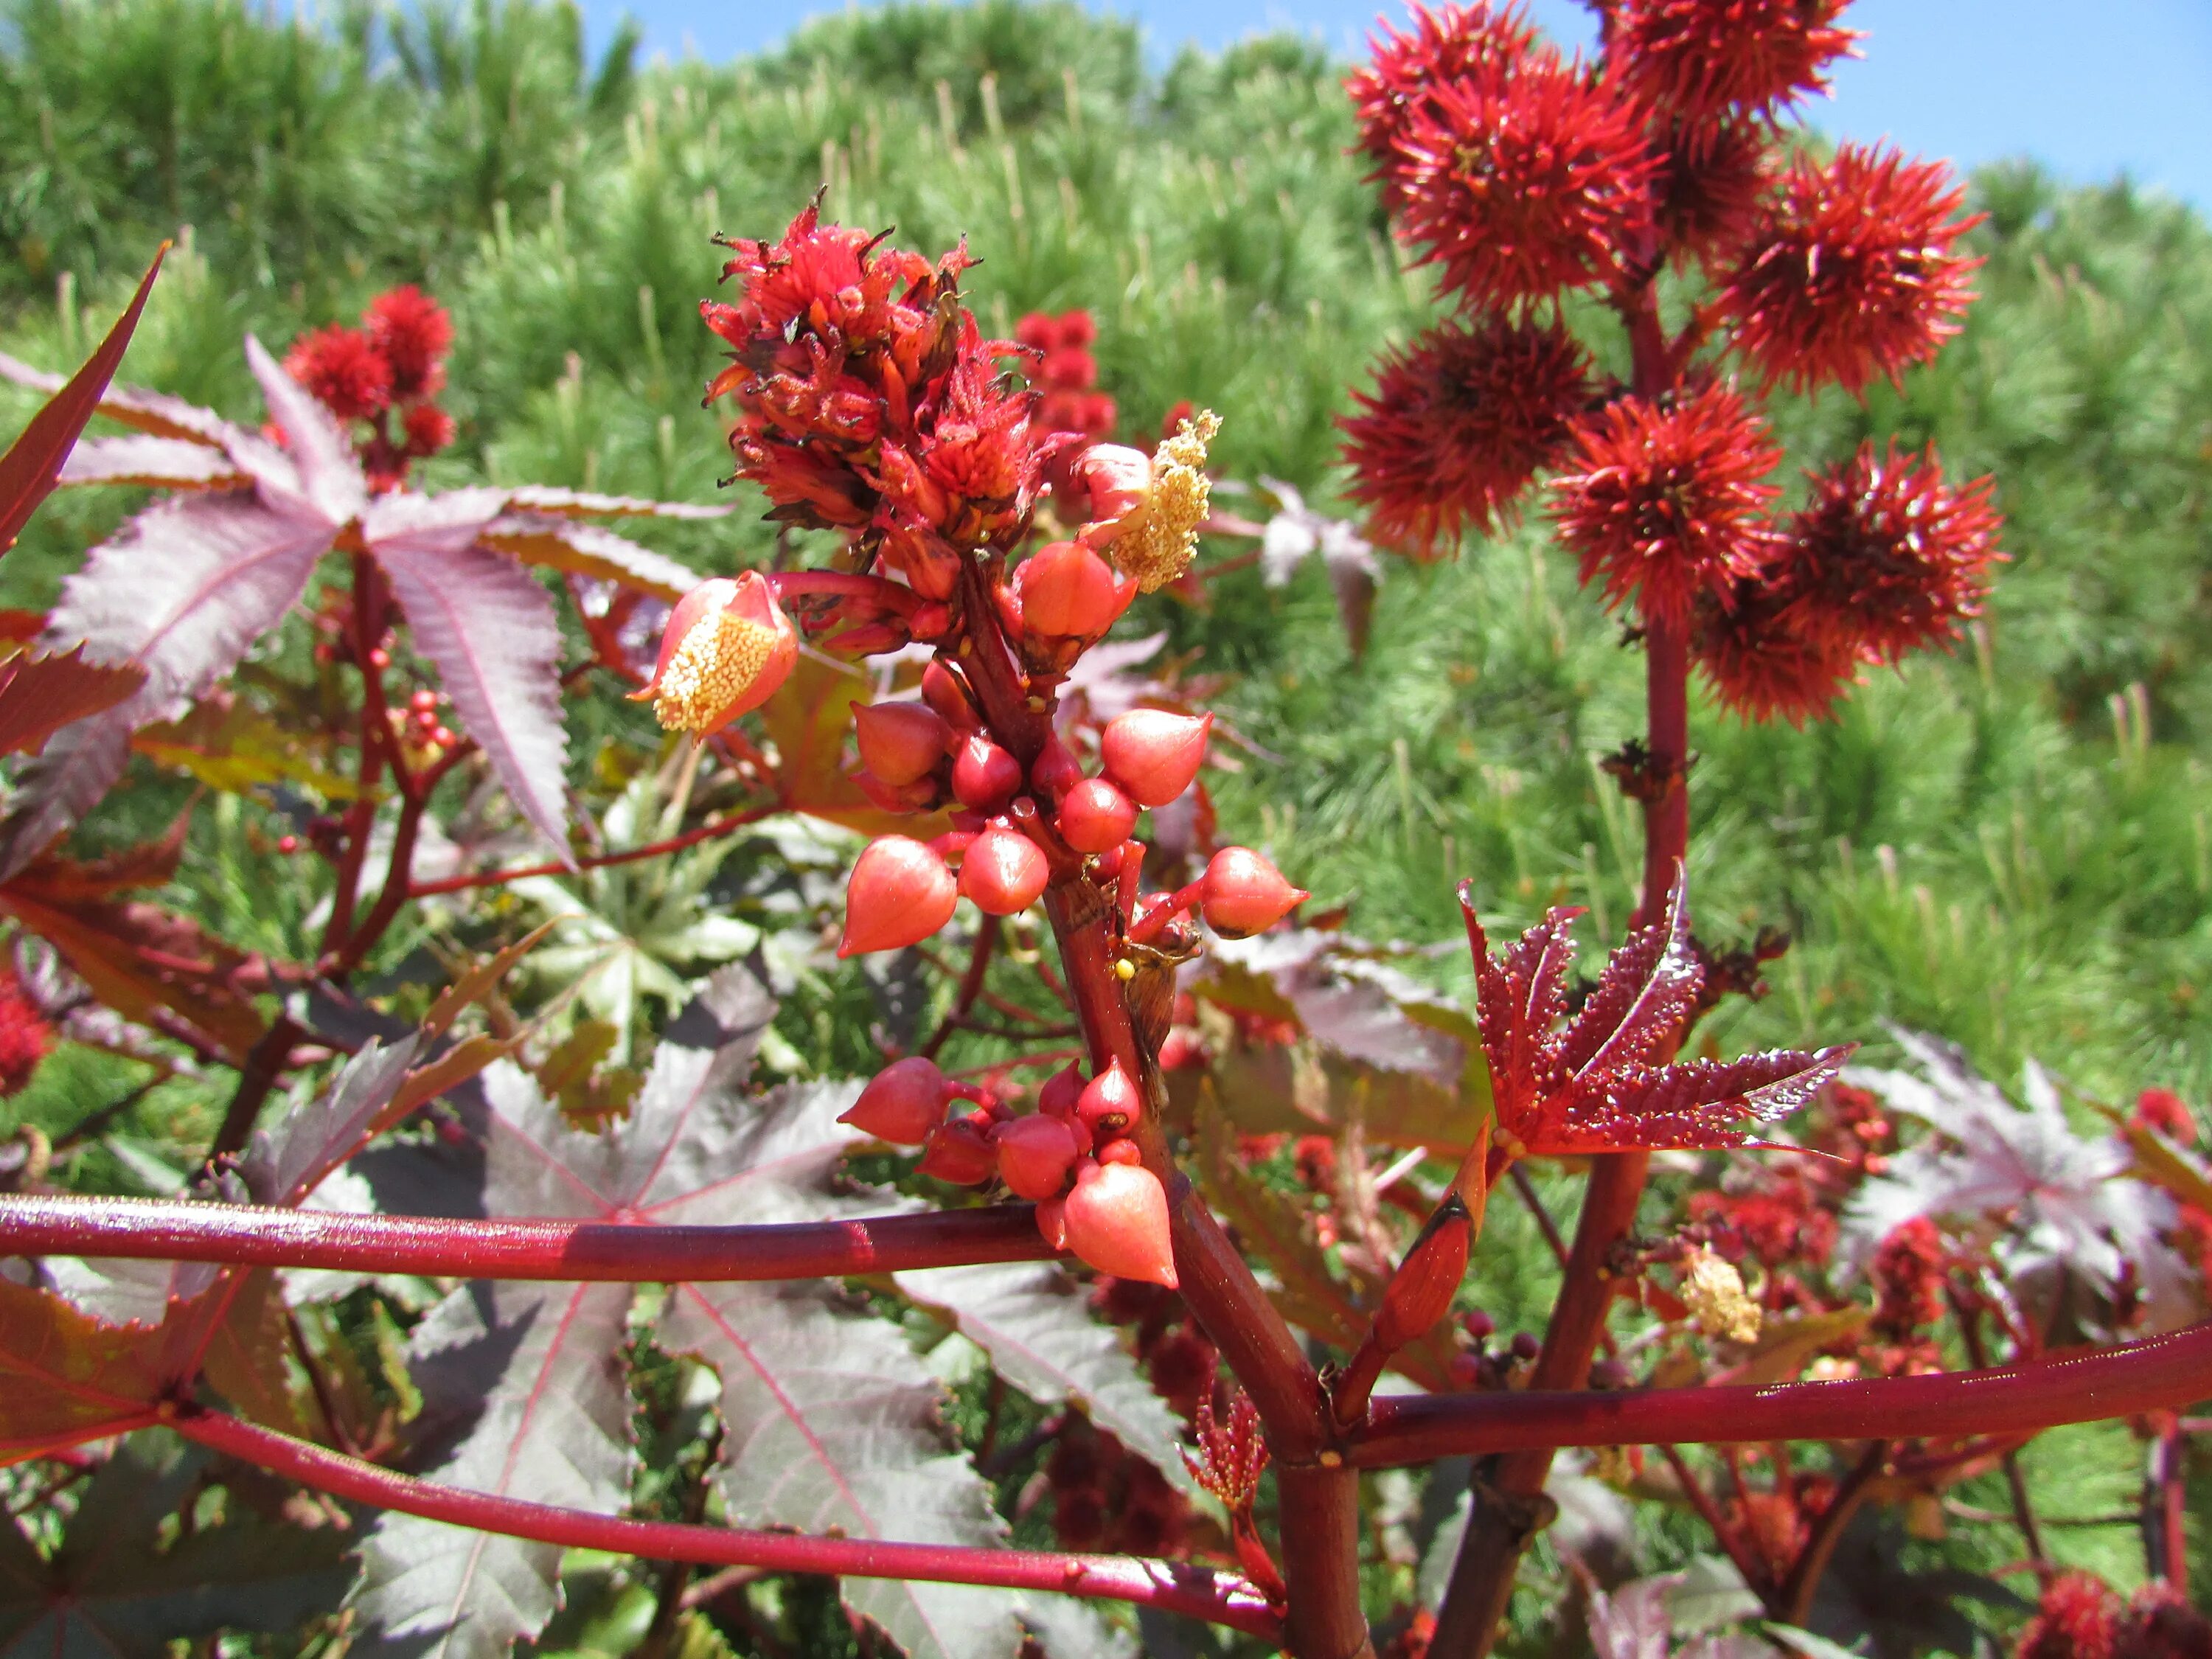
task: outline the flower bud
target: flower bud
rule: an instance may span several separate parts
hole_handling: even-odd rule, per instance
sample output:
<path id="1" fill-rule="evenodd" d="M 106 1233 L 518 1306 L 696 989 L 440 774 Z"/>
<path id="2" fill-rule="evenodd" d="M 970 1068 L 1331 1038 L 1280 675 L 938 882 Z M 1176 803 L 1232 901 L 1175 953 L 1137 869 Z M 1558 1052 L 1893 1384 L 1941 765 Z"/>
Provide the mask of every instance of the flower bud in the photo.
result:
<path id="1" fill-rule="evenodd" d="M 1094 447 L 1079 464 L 1091 491 L 1094 520 L 1079 532 L 1083 540 L 1093 545 L 1111 545 L 1113 563 L 1144 592 L 1154 592 L 1180 578 L 1191 563 L 1199 530 L 1210 511 L 1210 482 L 1205 470 L 1208 446 L 1220 428 L 1218 416 L 1206 411 L 1181 422 L 1176 434 L 1160 445 L 1142 471 L 1119 447 Z"/>
<path id="2" fill-rule="evenodd" d="M 1086 448 L 1076 464 L 1076 472 L 1088 493 L 1088 514 L 1094 522 L 1109 523 L 1122 519 L 1147 501 L 1153 483 L 1153 459 L 1138 449 L 1118 444 L 1100 443 Z"/>
<path id="3" fill-rule="evenodd" d="M 958 884 L 942 858 L 923 843 L 903 836 L 880 836 L 862 851 L 848 879 L 846 925 L 838 949 L 839 957 L 904 948 L 933 934 L 951 919 L 957 902 Z"/>
<path id="4" fill-rule="evenodd" d="M 854 725 L 860 756 L 867 770 L 884 783 L 896 787 L 913 784 L 930 774 L 947 753 L 952 741 L 952 732 L 941 716 L 924 704 L 911 702 L 854 706 Z"/>
<path id="5" fill-rule="evenodd" d="M 1043 892 L 1049 880 L 1049 868 L 1044 855 L 1033 841 L 1018 831 L 995 827 L 983 830 L 963 853 L 958 890 L 988 915 L 1014 915 L 1029 908 Z"/>
<path id="6" fill-rule="evenodd" d="M 851 775 L 854 785 L 872 805 L 888 813 L 906 814 L 928 811 L 939 804 L 941 792 L 936 779 L 925 777 L 908 785 L 895 787 L 889 785 L 864 768 Z"/>
<path id="7" fill-rule="evenodd" d="M 973 731 L 981 722 L 959 679 L 940 662 L 933 659 L 924 669 L 920 687 L 923 700 L 956 732 Z"/>
<path id="8" fill-rule="evenodd" d="M 749 571 L 734 579 L 712 579 L 694 588 L 672 609 L 651 680 L 631 699 L 653 702 L 656 717 L 664 728 L 710 734 L 765 702 L 787 678 L 797 661 L 798 634 L 759 573 Z"/>
<path id="9" fill-rule="evenodd" d="M 995 1152 L 984 1129 L 970 1118 L 955 1117 L 942 1123 L 931 1131 L 915 1169 L 920 1173 L 957 1185 L 979 1186 L 991 1178 L 998 1167 Z"/>
<path id="10" fill-rule="evenodd" d="M 1142 1161 L 1141 1151 L 1133 1140 L 1123 1139 L 1111 1141 L 1098 1149 L 1096 1155 L 1097 1162 L 1103 1164 L 1140 1165 Z"/>
<path id="11" fill-rule="evenodd" d="M 1220 849 L 1211 860 L 1200 882 L 1200 908 L 1208 926 L 1227 937 L 1241 937 L 1266 930 L 1310 895 L 1291 885 L 1267 859 L 1249 848 L 1231 847 Z"/>
<path id="12" fill-rule="evenodd" d="M 1076 1115 L 1097 1139 L 1103 1140 L 1126 1133 L 1142 1114 L 1143 1100 L 1136 1085 L 1116 1059 L 1085 1088 L 1076 1104 Z"/>
<path id="13" fill-rule="evenodd" d="M 1015 1195 L 1035 1201 L 1059 1196 L 1079 1156 L 1075 1135 L 1063 1121 L 1045 1115 L 1019 1117 L 998 1127 L 994 1136 L 1000 1178 Z"/>
<path id="14" fill-rule="evenodd" d="M 1054 801 L 1084 781 L 1084 774 L 1077 759 L 1056 734 L 1048 738 L 1030 769 L 1030 781 L 1034 788 Z"/>
<path id="15" fill-rule="evenodd" d="M 1176 1287 L 1165 1194 L 1158 1178 L 1142 1166 L 1092 1163 L 1079 1167 L 1074 1188 L 1065 1200 L 1062 1213 L 1068 1249 L 1093 1267 L 1115 1276 Z"/>
<path id="16" fill-rule="evenodd" d="M 1054 1197 L 1041 1201 L 1036 1209 L 1036 1221 L 1040 1236 L 1055 1250 L 1064 1251 L 1068 1248 L 1065 1222 L 1065 1204 L 1063 1200 Z"/>
<path id="17" fill-rule="evenodd" d="M 963 805 L 980 812 L 991 812 L 1001 808 L 1024 781 L 1022 768 L 1011 753 L 980 732 L 965 734 L 955 746 L 951 779 L 954 795 Z"/>
<path id="18" fill-rule="evenodd" d="M 1205 1048 L 1196 1037 L 1182 1027 L 1172 1027 L 1163 1041 L 1158 1056 L 1159 1069 L 1165 1072 L 1203 1066 L 1207 1057 Z"/>
<path id="19" fill-rule="evenodd" d="M 1473 1223 L 1466 1206 L 1455 1192 L 1449 1194 L 1422 1231 L 1389 1281 L 1374 1322 L 1375 1340 L 1384 1353 L 1392 1353 L 1420 1337 L 1445 1316 L 1466 1272 Z"/>
<path id="20" fill-rule="evenodd" d="M 1137 591 L 1135 581 L 1115 572 L 1098 554 L 1077 542 L 1053 542 L 1029 557 L 1013 572 L 1012 588 L 1021 607 L 1024 629 L 1035 635 L 1056 637 L 1094 638 L 1103 634 L 1127 608 Z"/>
<path id="21" fill-rule="evenodd" d="M 1103 728 L 1102 750 L 1106 775 L 1140 806 L 1163 806 L 1177 799 L 1192 782 L 1205 756 L 1212 716 L 1191 717 L 1154 709 L 1134 709 L 1115 719 Z"/>
<path id="22" fill-rule="evenodd" d="M 1072 1121 L 1085 1083 L 1079 1065 L 1072 1062 L 1049 1078 L 1040 1088 L 1037 1099 L 1037 1110 L 1049 1115 Z"/>
<path id="23" fill-rule="evenodd" d="M 896 1145 L 921 1146 L 943 1119 L 949 1096 L 942 1071 L 927 1057 L 913 1056 L 893 1062 L 877 1074 L 863 1090 L 856 1103 L 838 1119 L 879 1139 Z"/>
<path id="24" fill-rule="evenodd" d="M 1128 836 L 1137 817 L 1137 805 L 1115 785 L 1101 777 L 1085 780 L 1066 793 L 1055 819 L 1059 832 L 1071 848 L 1085 854 L 1103 854 L 1120 846 Z"/>

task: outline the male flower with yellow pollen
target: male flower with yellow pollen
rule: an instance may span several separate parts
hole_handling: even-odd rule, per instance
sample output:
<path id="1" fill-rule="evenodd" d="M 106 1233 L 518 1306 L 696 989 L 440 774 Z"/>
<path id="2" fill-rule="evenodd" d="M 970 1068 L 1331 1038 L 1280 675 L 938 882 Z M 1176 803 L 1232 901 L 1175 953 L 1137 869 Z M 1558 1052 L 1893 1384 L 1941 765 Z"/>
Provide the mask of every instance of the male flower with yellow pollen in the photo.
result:
<path id="1" fill-rule="evenodd" d="M 1739 1269 L 1711 1250 L 1702 1246 L 1692 1248 L 1684 1264 L 1680 1296 L 1696 1323 L 1708 1337 L 1746 1343 L 1756 1341 L 1762 1326 L 1761 1309 L 1748 1295 Z"/>
<path id="2" fill-rule="evenodd" d="M 1176 434 L 1161 443 L 1150 459 L 1122 446 L 1097 445 L 1087 452 L 1079 468 L 1090 491 L 1094 522 L 1085 526 L 1079 538 L 1094 548 L 1106 549 L 1112 563 L 1146 592 L 1156 591 L 1181 577 L 1194 555 L 1198 529 L 1208 512 L 1210 481 L 1205 470 L 1208 446 L 1219 430 L 1219 417 L 1209 410 L 1181 422 Z"/>
<path id="3" fill-rule="evenodd" d="M 675 606 L 666 626 L 653 678 L 632 699 L 653 702 L 656 716 L 664 728 L 709 735 L 765 702 L 790 675 L 798 657 L 798 635 L 762 575 L 748 571 L 733 579 L 711 579 L 692 590 Z"/>

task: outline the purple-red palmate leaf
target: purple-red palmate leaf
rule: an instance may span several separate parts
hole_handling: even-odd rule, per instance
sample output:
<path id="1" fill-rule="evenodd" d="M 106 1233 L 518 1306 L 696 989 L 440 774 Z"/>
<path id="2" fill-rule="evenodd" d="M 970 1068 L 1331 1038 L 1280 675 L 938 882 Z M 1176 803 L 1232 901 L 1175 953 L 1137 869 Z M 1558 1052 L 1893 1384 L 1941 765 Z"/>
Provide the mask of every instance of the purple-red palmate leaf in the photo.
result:
<path id="1" fill-rule="evenodd" d="M 0 555 L 12 548 L 26 521 L 54 487 L 64 459 L 94 410 L 131 339 L 170 244 L 162 242 L 132 299 L 93 355 L 35 415 L 0 459 Z"/>
<path id="2" fill-rule="evenodd" d="M 699 583 L 699 576 L 684 565 L 599 526 L 541 513 L 509 511 L 489 524 L 478 539 L 481 544 L 521 562 L 628 586 L 673 604 Z M 514 494 L 509 494 L 508 507 L 514 506 Z"/>
<path id="3" fill-rule="evenodd" d="M 1751 1124 L 1778 1118 L 1801 1107 L 1838 1073 L 1852 1048 L 1831 1048 L 1814 1054 L 1785 1049 L 1722 1062 L 1647 1063 L 1679 1034 L 1702 986 L 1702 973 L 1687 943 L 1686 884 L 1679 871 L 1665 915 L 1634 931 L 1608 960 L 1595 987 L 1571 1018 L 1566 1018 L 1566 981 L 1576 955 L 1570 929 L 1581 911 L 1557 907 L 1502 953 L 1493 956 L 1466 884 L 1459 893 L 1475 963 L 1480 1028 L 1492 1075 L 1499 1152 L 1507 1157 L 1662 1148 L 1715 1149 L 1748 1145 Z"/>
<path id="4" fill-rule="evenodd" d="M 26 651 L 0 664 L 0 755 L 15 753 L 37 754 L 57 730 L 107 710 L 137 692 L 145 684 L 145 672 L 134 665 L 105 666 L 86 662 L 81 647 L 55 655 Z"/>
<path id="5" fill-rule="evenodd" d="M 81 439 L 62 466 L 58 483 L 62 485 L 118 484 L 182 489 L 227 489 L 247 487 L 252 479 L 222 448 L 204 441 L 134 433 L 126 436 Z"/>

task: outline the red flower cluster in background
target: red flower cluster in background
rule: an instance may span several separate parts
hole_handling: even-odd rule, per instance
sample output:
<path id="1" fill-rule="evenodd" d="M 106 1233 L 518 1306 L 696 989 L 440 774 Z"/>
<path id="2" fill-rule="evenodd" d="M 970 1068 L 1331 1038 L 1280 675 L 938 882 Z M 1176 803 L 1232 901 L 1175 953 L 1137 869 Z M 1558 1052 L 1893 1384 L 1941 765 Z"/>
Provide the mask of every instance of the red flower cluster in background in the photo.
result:
<path id="1" fill-rule="evenodd" d="M 1079 308 L 1056 314 L 1037 312 L 1025 314 L 1016 325 L 1017 343 L 1036 355 L 1030 378 L 1038 392 L 1036 422 L 1044 433 L 1073 433 L 1093 443 L 1111 437 L 1118 417 L 1113 396 L 1097 389 L 1099 369 L 1090 349 L 1097 338 L 1097 324 L 1088 310 Z"/>
<path id="2" fill-rule="evenodd" d="M 13 1096 L 27 1085 L 55 1040 L 52 1030 L 42 1012 L 25 991 L 13 967 L 0 970 L 0 1097 Z"/>
<path id="3" fill-rule="evenodd" d="M 1957 244 L 1975 222 L 1945 167 L 1861 145 L 1784 161 L 1777 121 L 1856 38 L 1838 22 L 1844 0 L 1625 0 L 1612 8 L 1597 61 L 1568 60 L 1535 34 L 1518 6 L 1479 3 L 1415 11 L 1405 33 L 1385 27 L 1349 87 L 1361 123 L 1359 144 L 1400 231 L 1462 313 L 1381 359 L 1375 389 L 1344 423 L 1351 495 L 1368 510 L 1370 536 L 1419 558 L 1435 558 L 1466 532 L 1495 532 L 1540 471 L 1556 468 L 1552 505 L 1562 536 L 1609 605 L 1693 632 L 1696 657 L 1721 700 L 1746 718 L 1804 720 L 1826 712 L 1862 667 L 1952 641 L 1985 591 L 1999 528 L 1988 482 L 1948 485 L 1933 457 L 1859 456 L 1814 475 L 1808 507 L 1778 523 L 1777 447 L 1758 409 L 1730 380 L 1731 356 L 1764 386 L 1864 387 L 1928 359 L 1958 327 L 1976 264 Z M 1593 290 L 1620 315 L 1636 365 L 1630 382 L 1597 386 L 1556 308 L 1572 289 Z M 1652 284 L 1671 264 L 1708 284 L 1687 326 L 1670 337 L 1662 324 Z"/>
<path id="4" fill-rule="evenodd" d="M 343 422 L 368 422 L 374 429 L 359 450 L 374 487 L 396 488 L 411 462 L 435 454 L 453 441 L 453 418 L 434 400 L 445 384 L 445 362 L 454 338 L 451 318 L 444 307 L 414 285 L 390 289 L 369 302 L 358 327 L 332 325 L 300 337 L 284 360 L 285 369 Z"/>

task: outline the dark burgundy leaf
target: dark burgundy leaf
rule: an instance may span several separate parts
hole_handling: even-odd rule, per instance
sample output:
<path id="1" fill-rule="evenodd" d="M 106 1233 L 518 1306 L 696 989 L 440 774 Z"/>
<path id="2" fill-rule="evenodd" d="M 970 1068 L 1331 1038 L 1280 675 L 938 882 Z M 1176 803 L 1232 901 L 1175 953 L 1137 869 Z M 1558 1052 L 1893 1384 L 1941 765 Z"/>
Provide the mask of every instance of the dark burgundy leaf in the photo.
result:
<path id="1" fill-rule="evenodd" d="M 252 480 L 221 448 L 197 441 L 147 434 L 80 440 L 62 467 L 58 481 L 61 485 L 118 484 L 189 489 L 243 488 Z"/>
<path id="2" fill-rule="evenodd" d="M 1711 1150 L 1747 1145 L 1753 1124 L 1776 1120 L 1803 1107 L 1838 1074 L 1854 1048 L 1847 1045 L 1818 1052 L 1771 1051 L 1726 1061 L 1693 1060 L 1657 1067 L 1632 1066 L 1599 1079 L 1586 1092 L 1579 1087 L 1561 1125 L 1531 1149 L 1548 1152 L 1616 1150 L 1627 1147 Z"/>
<path id="3" fill-rule="evenodd" d="M 135 665 L 102 666 L 86 662 L 81 647 L 57 655 L 21 653 L 0 664 L 0 755 L 20 752 L 35 755 L 60 727 L 111 708 L 137 692 L 145 684 L 146 673 Z"/>
<path id="4" fill-rule="evenodd" d="M 1687 945 L 1686 881 L 1679 871 L 1664 915 L 1660 921 L 1634 929 L 1622 946 L 1611 954 L 1596 988 L 1564 1032 L 1559 1052 L 1564 1065 L 1579 1078 L 1640 1064 L 1678 1031 L 1702 983 L 1702 972 Z"/>

